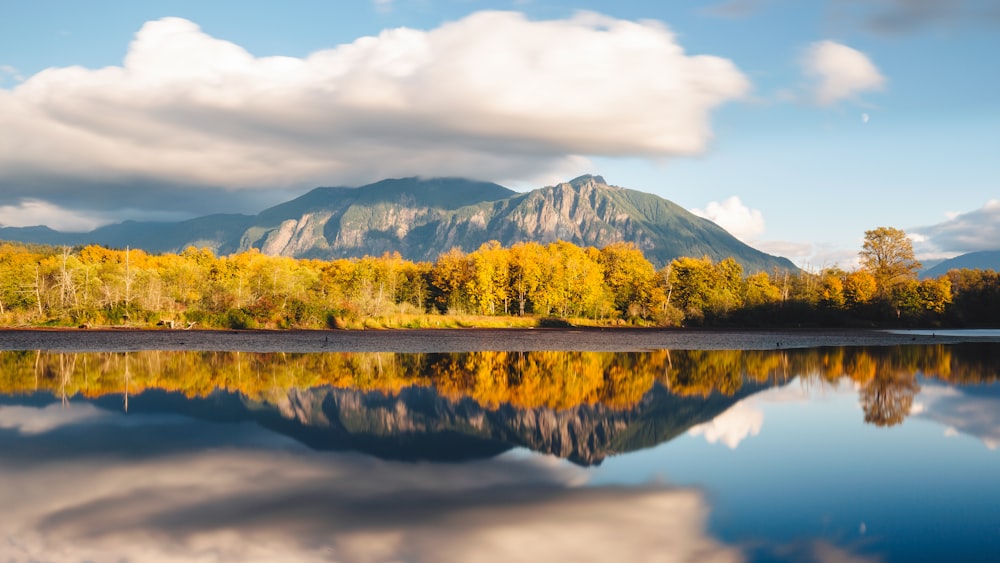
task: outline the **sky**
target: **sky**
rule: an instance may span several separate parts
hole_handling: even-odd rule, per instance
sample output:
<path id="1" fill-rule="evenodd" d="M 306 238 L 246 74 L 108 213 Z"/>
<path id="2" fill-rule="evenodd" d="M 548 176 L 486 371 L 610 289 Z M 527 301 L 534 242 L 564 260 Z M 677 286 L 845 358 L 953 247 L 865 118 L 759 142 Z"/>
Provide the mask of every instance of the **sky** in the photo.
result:
<path id="1" fill-rule="evenodd" d="M 522 191 L 599 173 L 613 185 L 654 193 L 717 222 L 746 243 L 811 269 L 855 266 L 865 231 L 882 226 L 904 229 L 925 261 L 1000 247 L 1000 18 L 1000 0 L 817 0 L 599 1 L 507 0 L 183 1 L 0 1 L 0 226 L 46 225 L 63 231 L 83 231 L 122 220 L 177 220 L 219 212 L 255 213 L 319 186 L 356 186 L 396 176 L 459 176 L 495 182 Z"/>

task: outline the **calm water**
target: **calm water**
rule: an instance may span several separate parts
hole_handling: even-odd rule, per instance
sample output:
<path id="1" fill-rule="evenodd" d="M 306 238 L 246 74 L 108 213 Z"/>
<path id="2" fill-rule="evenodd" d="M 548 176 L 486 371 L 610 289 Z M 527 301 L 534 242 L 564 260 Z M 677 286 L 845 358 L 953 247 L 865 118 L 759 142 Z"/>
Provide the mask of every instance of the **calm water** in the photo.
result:
<path id="1" fill-rule="evenodd" d="M 191 351 L 71 352 L 3 351 L 0 359 L 0 561 L 773 561 L 994 561 L 1000 549 L 1000 344 L 981 343 L 738 351 L 377 353 L 270 353 Z"/>

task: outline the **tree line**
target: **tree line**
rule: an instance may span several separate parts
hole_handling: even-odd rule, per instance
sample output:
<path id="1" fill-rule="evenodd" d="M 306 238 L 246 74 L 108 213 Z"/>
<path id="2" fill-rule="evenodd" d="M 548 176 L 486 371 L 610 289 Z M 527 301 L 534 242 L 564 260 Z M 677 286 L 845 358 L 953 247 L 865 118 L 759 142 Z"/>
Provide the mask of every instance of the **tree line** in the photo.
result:
<path id="1" fill-rule="evenodd" d="M 560 319 L 580 323 L 656 326 L 754 326 L 977 325 L 1000 319 L 1000 276 L 991 270 L 955 270 L 937 279 L 917 280 L 918 265 L 903 231 L 881 228 L 867 232 L 858 270 L 746 272 L 732 257 L 715 263 L 707 257 L 681 257 L 657 270 L 632 243 L 616 243 L 600 249 L 559 241 L 546 244 L 530 242 L 504 247 L 494 240 L 469 253 L 453 247 L 432 263 L 404 260 L 398 253 L 331 260 L 303 259 L 264 255 L 256 249 L 223 257 L 193 246 L 180 253 L 150 254 L 140 249 L 111 249 L 99 246 L 63 247 L 0 243 L 0 324 L 7 326 L 150 326 L 157 325 L 212 328 L 331 328 L 443 326 L 441 320 L 475 316 L 479 325 L 498 319 L 515 326 Z"/>

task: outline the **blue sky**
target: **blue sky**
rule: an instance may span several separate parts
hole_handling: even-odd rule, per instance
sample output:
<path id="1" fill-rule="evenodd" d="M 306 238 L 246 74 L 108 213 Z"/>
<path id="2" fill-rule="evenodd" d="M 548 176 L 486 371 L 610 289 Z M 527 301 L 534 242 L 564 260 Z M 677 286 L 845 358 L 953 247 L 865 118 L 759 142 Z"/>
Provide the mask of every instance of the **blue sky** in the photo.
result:
<path id="1" fill-rule="evenodd" d="M 602 174 L 609 183 L 657 194 L 715 220 L 745 241 L 810 268 L 853 265 L 865 230 L 881 226 L 901 227 L 913 236 L 918 254 L 926 259 L 1000 247 L 1000 76 L 995 59 L 1000 50 L 1000 0 L 751 0 L 605 2 L 429 0 L 242 2 L 1 2 L 0 13 L 0 224 L 80 230 L 123 219 L 177 219 L 213 212 L 255 212 L 319 185 L 359 185 L 386 177 L 460 175 L 497 182 L 521 190 L 552 184 L 585 173 Z"/>

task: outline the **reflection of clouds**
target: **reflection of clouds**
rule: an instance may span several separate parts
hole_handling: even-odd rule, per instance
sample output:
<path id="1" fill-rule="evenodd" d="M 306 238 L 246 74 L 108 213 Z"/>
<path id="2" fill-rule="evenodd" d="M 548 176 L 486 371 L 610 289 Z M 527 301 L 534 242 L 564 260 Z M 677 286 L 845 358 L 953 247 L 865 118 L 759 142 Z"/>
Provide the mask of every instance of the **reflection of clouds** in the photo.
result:
<path id="1" fill-rule="evenodd" d="M 751 405 L 749 401 L 741 401 L 709 422 L 692 427 L 688 432 L 692 435 L 704 435 L 706 441 L 713 444 L 720 441 L 731 449 L 735 449 L 741 441 L 749 436 L 755 436 L 759 434 L 763 423 L 764 413 Z"/>
<path id="2" fill-rule="evenodd" d="M 734 450 L 745 438 L 758 435 L 762 429 L 764 414 L 758 405 L 770 403 L 805 402 L 811 400 L 807 388 L 796 385 L 784 385 L 786 386 L 769 388 L 737 403 L 710 421 L 690 428 L 688 434 L 696 436 L 703 435 L 709 444 L 720 442 Z"/>
<path id="3" fill-rule="evenodd" d="M 17 430 L 22 434 L 36 434 L 48 432 L 58 428 L 88 421 L 94 421 L 106 416 L 105 412 L 89 404 L 76 404 L 68 405 L 52 404 L 42 408 L 19 406 L 6 406 L 0 407 L 0 428 Z"/>
<path id="4" fill-rule="evenodd" d="M 842 547 L 837 546 L 825 541 L 816 541 L 812 548 L 813 560 L 822 563 L 877 563 L 882 559 L 875 556 L 864 556 L 850 551 Z"/>
<path id="5" fill-rule="evenodd" d="M 979 438 L 988 449 L 995 450 L 1000 444 L 1000 396 L 984 394 L 974 394 L 963 388 L 947 387 L 925 383 L 919 396 L 923 407 L 919 413 L 915 412 L 910 413 L 924 419 L 931 420 L 946 426 L 945 436 L 953 436 L 959 433 Z"/>
<path id="6" fill-rule="evenodd" d="M 149 425 L 86 426 L 73 429 L 74 436 L 91 428 L 92 454 L 60 463 L 41 451 L 60 447 L 59 432 L 1 438 L 0 541 L 11 560 L 80 561 L 332 561 L 639 560 L 652 558 L 682 561 L 738 561 L 741 554 L 705 535 L 708 508 L 702 495 L 694 490 L 650 486 L 638 488 L 577 487 L 585 470 L 537 456 L 505 455 L 491 460 L 461 465 L 385 462 L 362 456 L 312 452 L 298 447 L 248 448 L 206 443 L 185 450 L 170 444 L 162 450 L 133 453 L 129 446 L 141 437 L 156 441 Z"/>

